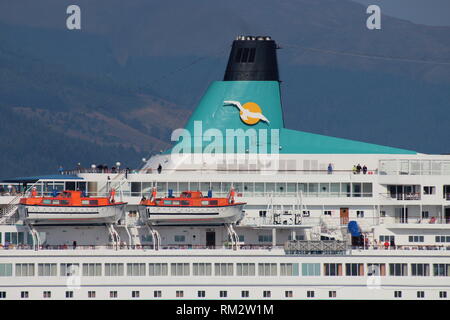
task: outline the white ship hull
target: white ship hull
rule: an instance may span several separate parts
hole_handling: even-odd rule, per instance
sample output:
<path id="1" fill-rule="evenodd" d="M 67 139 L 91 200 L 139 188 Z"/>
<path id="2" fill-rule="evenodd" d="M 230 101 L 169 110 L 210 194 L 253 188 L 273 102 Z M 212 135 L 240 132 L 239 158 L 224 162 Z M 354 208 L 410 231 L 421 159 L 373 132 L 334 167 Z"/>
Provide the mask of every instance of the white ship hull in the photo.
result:
<path id="1" fill-rule="evenodd" d="M 236 223 L 238 221 L 243 218 L 243 210 L 244 204 L 212 207 L 172 206 L 140 206 L 139 208 L 141 215 L 154 225 L 167 225 L 171 224 L 176 225 L 190 224 L 197 225 L 212 225 Z"/>
<path id="2" fill-rule="evenodd" d="M 103 224 L 116 223 L 124 213 L 125 204 L 109 205 L 105 206 L 79 207 L 74 206 L 66 207 L 58 206 L 26 205 L 20 204 L 18 208 L 20 216 L 26 221 L 35 225 L 43 224 L 47 225 L 49 224 L 62 225 L 67 224 L 71 225 L 82 224 Z"/>

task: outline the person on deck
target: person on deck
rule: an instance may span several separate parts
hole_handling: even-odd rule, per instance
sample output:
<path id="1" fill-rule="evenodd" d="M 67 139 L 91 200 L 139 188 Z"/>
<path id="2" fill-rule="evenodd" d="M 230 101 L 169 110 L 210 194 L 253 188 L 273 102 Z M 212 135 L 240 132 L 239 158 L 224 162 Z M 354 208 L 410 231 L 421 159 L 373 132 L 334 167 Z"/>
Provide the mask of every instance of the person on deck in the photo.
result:
<path id="1" fill-rule="evenodd" d="M 328 169 L 328 174 L 332 174 L 333 168 L 331 163 L 329 163 L 328 167 L 327 171 Z"/>
<path id="2" fill-rule="evenodd" d="M 159 175 L 161 173 L 162 169 L 162 165 L 160 164 L 159 163 L 157 170 Z"/>

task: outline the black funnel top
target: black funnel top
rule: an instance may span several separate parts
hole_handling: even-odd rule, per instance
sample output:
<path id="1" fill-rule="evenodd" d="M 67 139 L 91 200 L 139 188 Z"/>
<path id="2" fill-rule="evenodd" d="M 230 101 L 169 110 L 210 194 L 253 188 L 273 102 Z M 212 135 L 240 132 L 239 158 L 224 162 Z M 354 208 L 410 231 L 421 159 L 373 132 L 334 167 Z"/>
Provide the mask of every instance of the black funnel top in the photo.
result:
<path id="1" fill-rule="evenodd" d="M 253 37 L 255 36 L 239 36 L 233 43 L 226 70 L 224 77 L 224 81 L 279 81 L 278 69 L 276 52 L 277 46 L 274 40 L 269 37 L 263 36 Z"/>

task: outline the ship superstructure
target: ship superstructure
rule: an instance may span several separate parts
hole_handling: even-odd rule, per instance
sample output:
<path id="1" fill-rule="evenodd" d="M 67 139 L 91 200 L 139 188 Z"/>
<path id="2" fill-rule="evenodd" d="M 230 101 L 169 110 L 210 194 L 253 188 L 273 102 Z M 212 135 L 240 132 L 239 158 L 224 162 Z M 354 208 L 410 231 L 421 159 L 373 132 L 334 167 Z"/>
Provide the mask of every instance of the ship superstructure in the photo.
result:
<path id="1" fill-rule="evenodd" d="M 184 128 L 174 133 L 174 147 L 150 158 L 140 170 L 81 168 L 58 175 L 17 178 L 3 181 L 0 199 L 3 214 L 0 218 L 0 298 L 13 299 L 132 299 L 177 299 L 181 298 L 228 299 L 447 299 L 450 284 L 450 156 L 421 154 L 413 151 L 292 130 L 284 128 L 276 53 L 277 45 L 270 37 L 240 36 L 234 41 L 223 81 L 212 82 Z M 64 190 L 78 191 L 87 197 L 108 197 L 116 189 L 116 201 L 127 203 L 123 215 L 107 223 L 35 223 L 17 212 L 20 199 L 35 191 L 35 196 L 48 196 Z M 198 223 L 185 221 L 185 213 L 174 207 L 164 214 L 183 215 L 183 219 L 166 219 L 154 224 L 141 204 L 155 192 L 163 207 L 172 206 L 174 201 L 182 201 L 174 196 L 185 192 L 202 194 L 202 202 L 193 214 L 210 213 L 205 207 L 214 206 L 208 199 L 227 198 L 233 188 L 238 203 L 246 203 L 239 218 Z"/>

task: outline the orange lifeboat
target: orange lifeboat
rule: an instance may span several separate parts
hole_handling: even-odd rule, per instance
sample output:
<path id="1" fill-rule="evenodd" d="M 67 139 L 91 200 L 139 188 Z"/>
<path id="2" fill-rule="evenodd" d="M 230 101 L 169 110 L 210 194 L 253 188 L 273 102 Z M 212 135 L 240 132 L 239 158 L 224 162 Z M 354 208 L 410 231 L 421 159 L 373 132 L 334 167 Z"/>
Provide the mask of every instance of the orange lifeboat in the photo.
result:
<path id="1" fill-rule="evenodd" d="M 235 192 L 232 188 L 227 198 L 220 198 L 206 197 L 199 191 L 184 191 L 177 197 L 170 197 L 158 198 L 155 190 L 153 188 L 150 199 L 143 199 L 140 203 L 141 216 L 145 217 L 153 224 L 216 224 L 235 223 L 243 217 L 243 208 L 246 203 L 235 201 Z"/>
<path id="2" fill-rule="evenodd" d="M 20 199 L 19 206 L 19 213 L 22 218 L 33 224 L 93 224 L 116 223 L 120 218 L 124 211 L 126 202 L 116 202 L 114 198 L 116 190 L 112 190 L 109 197 L 88 197 L 83 195 L 82 191 L 63 191 L 54 196 L 48 197 L 43 196 L 39 197 L 35 189 L 33 189 L 29 197 Z"/>

